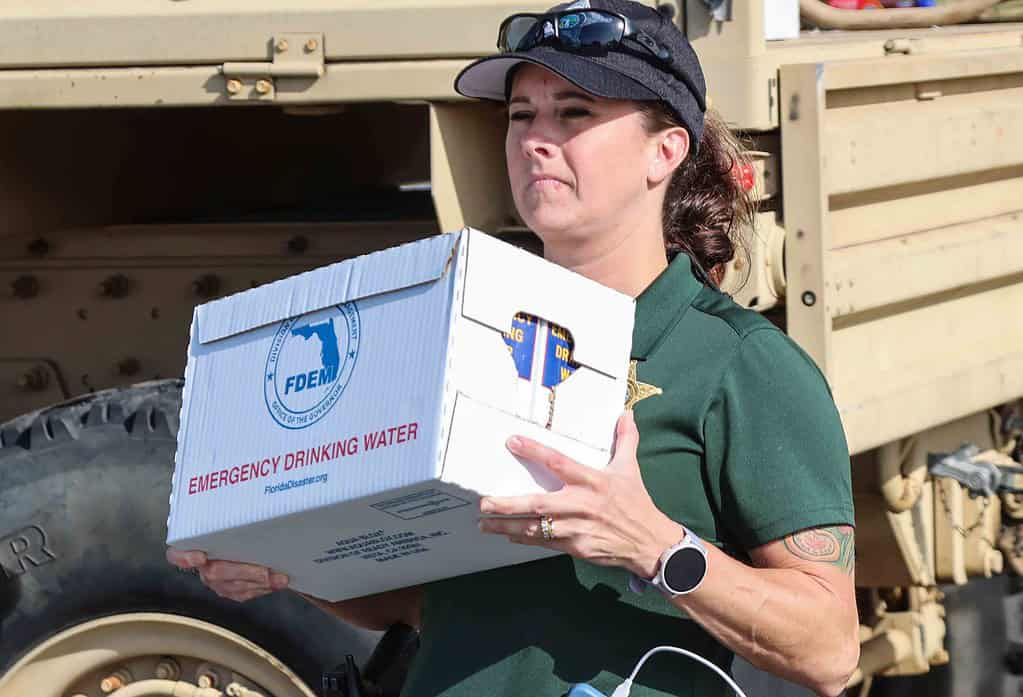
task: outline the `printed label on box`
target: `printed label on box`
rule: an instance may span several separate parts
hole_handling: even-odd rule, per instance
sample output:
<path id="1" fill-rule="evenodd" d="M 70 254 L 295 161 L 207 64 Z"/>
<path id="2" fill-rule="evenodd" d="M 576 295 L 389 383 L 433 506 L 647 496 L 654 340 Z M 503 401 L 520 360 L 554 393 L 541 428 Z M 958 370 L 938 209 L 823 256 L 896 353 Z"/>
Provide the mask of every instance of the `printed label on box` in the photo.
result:
<path id="1" fill-rule="evenodd" d="M 403 520 L 412 520 L 468 505 L 470 502 L 435 489 L 428 489 L 393 499 L 372 504 L 373 508 Z"/>
<path id="2" fill-rule="evenodd" d="M 518 312 L 513 318 L 511 331 L 503 334 L 504 340 L 507 345 L 520 379 L 531 380 L 533 358 L 535 349 L 537 330 L 539 320 L 535 317 Z"/>
<path id="3" fill-rule="evenodd" d="M 418 534 L 412 531 L 401 531 L 388 534 L 384 529 L 335 541 L 335 547 L 324 551 L 324 556 L 313 559 L 315 563 L 322 564 L 356 558 L 383 563 L 430 551 L 430 549 L 423 543 L 433 539 L 450 535 L 450 531 L 438 530 L 422 534 Z"/>
<path id="4" fill-rule="evenodd" d="M 553 388 L 568 378 L 579 366 L 571 361 L 572 343 L 571 337 L 565 329 L 553 324 L 547 324 L 548 329 L 546 345 L 544 355 L 544 365 L 542 383 L 544 387 Z"/>
<path id="5" fill-rule="evenodd" d="M 332 409 L 343 393 L 357 362 L 361 329 L 358 310 L 354 301 L 285 320 L 281 323 L 268 352 L 264 373 L 264 395 L 268 411 L 276 423 L 288 429 L 302 429 L 316 423 Z"/>

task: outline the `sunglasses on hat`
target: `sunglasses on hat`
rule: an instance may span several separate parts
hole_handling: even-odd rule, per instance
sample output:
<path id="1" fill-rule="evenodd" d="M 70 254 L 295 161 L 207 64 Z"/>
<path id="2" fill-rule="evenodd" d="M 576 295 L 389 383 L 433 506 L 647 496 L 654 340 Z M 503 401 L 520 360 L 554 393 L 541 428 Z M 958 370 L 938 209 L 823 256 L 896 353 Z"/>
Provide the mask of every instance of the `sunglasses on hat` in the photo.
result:
<path id="1" fill-rule="evenodd" d="M 631 39 L 644 48 L 662 64 L 664 69 L 682 82 L 694 97 L 701 111 L 705 110 L 705 101 L 701 90 L 694 82 L 692 77 L 675 65 L 671 51 L 642 30 L 636 29 L 628 17 L 617 12 L 600 9 L 578 9 L 546 13 L 516 13 L 506 18 L 500 25 L 497 46 L 501 53 L 524 52 L 541 45 L 554 45 L 570 50 L 584 50 L 588 48 L 606 49 L 621 44 L 624 39 Z"/>
<path id="2" fill-rule="evenodd" d="M 671 52 L 647 34 L 634 28 L 628 18 L 621 14 L 607 10 L 587 9 L 538 14 L 530 13 L 517 13 L 506 18 L 500 26 L 497 47 L 503 53 L 526 51 L 542 44 L 553 44 L 569 49 L 608 48 L 621 43 L 624 38 L 633 39 L 674 72 L 671 65 Z"/>

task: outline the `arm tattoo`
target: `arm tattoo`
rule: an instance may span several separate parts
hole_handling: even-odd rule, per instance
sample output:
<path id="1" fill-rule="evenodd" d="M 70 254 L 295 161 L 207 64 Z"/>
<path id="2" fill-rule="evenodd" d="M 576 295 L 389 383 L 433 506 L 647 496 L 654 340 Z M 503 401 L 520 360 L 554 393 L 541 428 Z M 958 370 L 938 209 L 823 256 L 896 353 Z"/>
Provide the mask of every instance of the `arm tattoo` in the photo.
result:
<path id="1" fill-rule="evenodd" d="M 790 553 L 801 559 L 833 564 L 851 574 L 854 567 L 854 535 L 853 528 L 849 526 L 832 526 L 804 530 L 784 538 L 784 545 Z"/>

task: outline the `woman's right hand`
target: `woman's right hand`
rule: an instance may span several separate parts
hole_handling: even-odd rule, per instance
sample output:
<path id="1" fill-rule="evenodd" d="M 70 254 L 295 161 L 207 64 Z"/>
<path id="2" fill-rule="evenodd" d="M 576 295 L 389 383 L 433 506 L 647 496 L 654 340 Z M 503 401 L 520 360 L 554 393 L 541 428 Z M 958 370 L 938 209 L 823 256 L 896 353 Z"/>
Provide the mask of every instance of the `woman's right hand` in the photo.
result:
<path id="1" fill-rule="evenodd" d="M 266 567 L 252 564 L 222 560 L 210 560 L 203 551 L 185 551 L 168 548 L 166 554 L 167 561 L 182 570 L 196 570 L 203 583 L 221 597 L 240 602 L 244 602 L 288 587 L 288 576 L 273 572 Z"/>

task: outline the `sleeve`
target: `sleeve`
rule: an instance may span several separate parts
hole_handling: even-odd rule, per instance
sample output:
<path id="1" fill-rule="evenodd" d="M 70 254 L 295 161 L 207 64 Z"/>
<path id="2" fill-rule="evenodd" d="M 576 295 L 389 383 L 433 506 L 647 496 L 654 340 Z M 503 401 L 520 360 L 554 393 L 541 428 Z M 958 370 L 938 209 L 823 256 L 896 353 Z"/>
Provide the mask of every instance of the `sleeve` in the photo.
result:
<path id="1" fill-rule="evenodd" d="M 709 406 L 704 423 L 705 450 L 711 495 L 728 532 L 747 550 L 807 528 L 841 524 L 854 525 L 849 452 L 839 416 L 827 383 L 814 362 L 782 332 L 772 328 L 753 331 L 743 338 L 722 378 L 720 388 Z"/>

